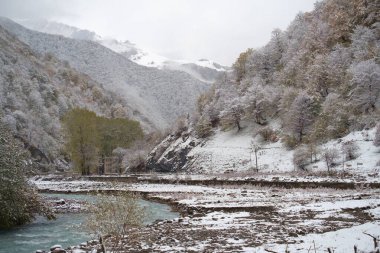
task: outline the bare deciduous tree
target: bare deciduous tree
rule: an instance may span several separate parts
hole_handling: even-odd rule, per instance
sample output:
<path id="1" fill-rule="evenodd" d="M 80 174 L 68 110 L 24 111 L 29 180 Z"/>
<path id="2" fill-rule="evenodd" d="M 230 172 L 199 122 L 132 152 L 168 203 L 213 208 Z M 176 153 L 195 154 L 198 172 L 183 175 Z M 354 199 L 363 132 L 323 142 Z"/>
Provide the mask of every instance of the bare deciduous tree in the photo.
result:
<path id="1" fill-rule="evenodd" d="M 336 164 L 336 162 L 339 156 L 338 150 L 334 148 L 330 148 L 332 149 L 327 149 L 324 151 L 322 156 L 326 164 L 328 171 L 330 172 L 331 167 L 335 166 Z"/>
<path id="2" fill-rule="evenodd" d="M 306 134 L 306 130 L 308 126 L 312 123 L 313 117 L 312 98 L 304 92 L 297 96 L 291 105 L 287 115 L 288 115 L 287 126 L 290 131 L 296 135 L 299 141 L 302 141 L 303 136 Z"/>

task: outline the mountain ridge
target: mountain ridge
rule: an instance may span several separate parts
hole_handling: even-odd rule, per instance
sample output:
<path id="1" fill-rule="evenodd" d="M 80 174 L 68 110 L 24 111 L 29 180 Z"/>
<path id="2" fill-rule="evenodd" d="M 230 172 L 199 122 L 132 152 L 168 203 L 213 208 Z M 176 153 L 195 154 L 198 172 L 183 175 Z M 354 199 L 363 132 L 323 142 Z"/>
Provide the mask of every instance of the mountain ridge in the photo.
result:
<path id="1" fill-rule="evenodd" d="M 162 129 L 166 128 L 180 116 L 189 113 L 195 108 L 195 104 L 197 97 L 208 89 L 210 85 L 193 78 L 186 73 L 178 71 L 163 70 L 159 70 L 138 65 L 117 53 L 95 42 L 86 40 L 77 40 L 68 38 L 58 35 L 52 35 L 36 32 L 25 28 L 10 20 L 5 18 L 1 18 L 0 23 L 23 42 L 27 44 L 34 50 L 41 54 L 51 53 L 63 61 L 67 62 L 73 67 L 79 71 L 85 73 L 98 82 L 103 84 L 105 88 L 123 95 L 133 110 L 132 114 L 143 123 L 148 120 L 154 123 L 155 127 Z"/>
<path id="2" fill-rule="evenodd" d="M 202 82 L 213 83 L 220 76 L 220 72 L 230 71 L 230 67 L 223 66 L 210 60 L 204 59 L 200 59 L 196 61 L 175 60 L 141 49 L 135 44 L 127 40 L 125 41 L 119 41 L 115 39 L 106 37 L 104 38 L 91 31 L 78 28 L 54 21 L 42 20 L 19 20 L 18 23 L 30 29 L 45 33 L 60 35 L 69 38 L 94 41 L 124 56 L 128 59 L 140 65 L 153 68 L 175 70 L 183 71 L 191 75 Z"/>
<path id="3" fill-rule="evenodd" d="M 64 133 L 60 121 L 67 111 L 73 108 L 82 108 L 90 110 L 101 116 L 123 118 L 132 116 L 125 100 L 113 92 L 104 89 L 102 85 L 93 80 L 88 76 L 77 71 L 51 55 L 38 55 L 27 45 L 19 40 L 0 25 L 0 113 L 1 119 L 10 129 L 15 136 L 22 141 L 25 147 L 38 162 L 42 162 L 41 167 L 47 169 L 54 165 L 58 169 L 69 166 L 63 154 Z"/>

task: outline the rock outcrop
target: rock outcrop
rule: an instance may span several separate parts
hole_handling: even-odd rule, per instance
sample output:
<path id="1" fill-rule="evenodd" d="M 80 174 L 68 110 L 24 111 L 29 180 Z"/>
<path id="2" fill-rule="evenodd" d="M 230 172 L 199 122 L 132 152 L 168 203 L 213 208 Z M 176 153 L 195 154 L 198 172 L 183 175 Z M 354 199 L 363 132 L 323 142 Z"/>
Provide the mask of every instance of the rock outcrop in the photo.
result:
<path id="1" fill-rule="evenodd" d="M 160 172 L 176 172 L 186 170 L 191 163 L 195 157 L 189 156 L 189 152 L 195 147 L 200 144 L 200 140 L 192 136 L 187 132 L 179 136 L 174 135 L 170 135 L 166 138 L 158 145 L 152 150 L 148 157 L 146 164 L 146 168 L 153 171 Z"/>

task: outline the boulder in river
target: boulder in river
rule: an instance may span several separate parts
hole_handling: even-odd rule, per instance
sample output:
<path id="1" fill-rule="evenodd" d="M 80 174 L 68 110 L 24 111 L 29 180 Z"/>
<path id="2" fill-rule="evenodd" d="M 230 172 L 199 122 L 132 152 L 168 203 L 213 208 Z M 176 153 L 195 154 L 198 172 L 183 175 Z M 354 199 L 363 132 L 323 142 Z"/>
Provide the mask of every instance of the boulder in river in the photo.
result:
<path id="1" fill-rule="evenodd" d="M 58 245 L 53 245 L 50 249 L 50 251 L 52 251 L 56 249 L 57 248 L 62 248 L 62 245 L 60 245 L 56 244 Z"/>
<path id="2" fill-rule="evenodd" d="M 62 250 L 62 246 L 57 244 L 58 245 L 53 245 L 50 249 L 51 252 L 54 253 L 66 253 L 66 252 L 63 248 Z"/>

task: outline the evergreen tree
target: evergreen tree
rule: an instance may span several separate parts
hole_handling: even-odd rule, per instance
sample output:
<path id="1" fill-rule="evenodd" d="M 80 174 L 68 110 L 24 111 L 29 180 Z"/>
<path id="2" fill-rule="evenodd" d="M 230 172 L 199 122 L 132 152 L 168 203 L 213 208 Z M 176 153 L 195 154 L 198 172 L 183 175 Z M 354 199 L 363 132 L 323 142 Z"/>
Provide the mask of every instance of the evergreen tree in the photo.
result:
<path id="1" fill-rule="evenodd" d="M 8 129 L 0 122 L 0 208 L 0 229 L 6 229 L 27 223 L 33 220 L 35 214 L 41 214 L 46 216 L 49 218 L 53 218 L 53 216 L 47 207 L 42 203 L 34 190 L 28 184 L 24 175 L 28 166 L 27 158 L 28 157 L 22 146 L 15 140 Z"/>

